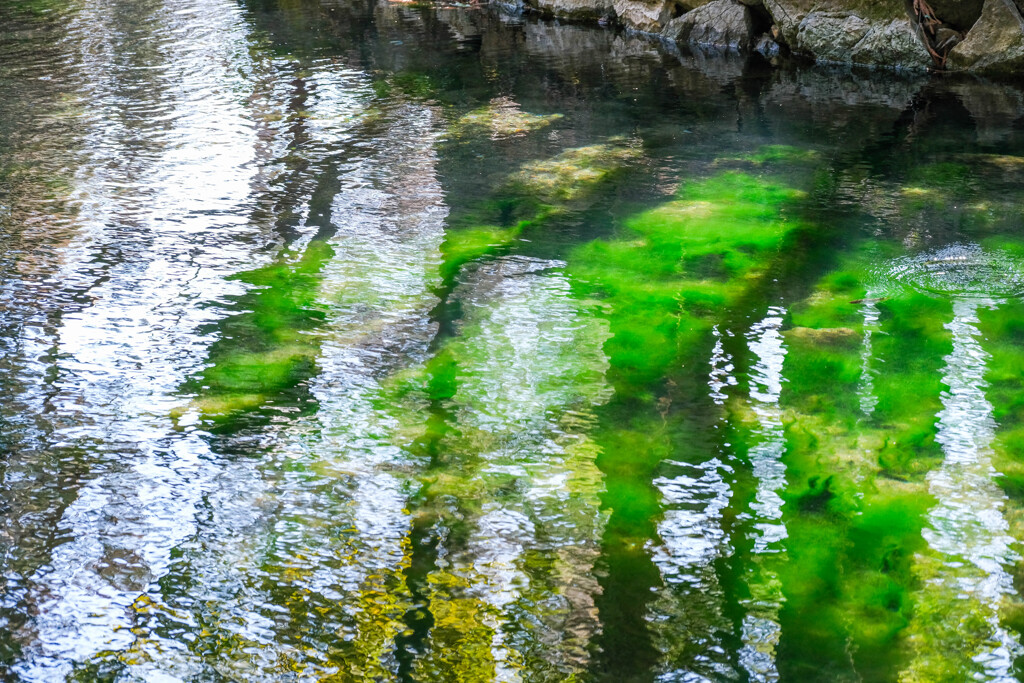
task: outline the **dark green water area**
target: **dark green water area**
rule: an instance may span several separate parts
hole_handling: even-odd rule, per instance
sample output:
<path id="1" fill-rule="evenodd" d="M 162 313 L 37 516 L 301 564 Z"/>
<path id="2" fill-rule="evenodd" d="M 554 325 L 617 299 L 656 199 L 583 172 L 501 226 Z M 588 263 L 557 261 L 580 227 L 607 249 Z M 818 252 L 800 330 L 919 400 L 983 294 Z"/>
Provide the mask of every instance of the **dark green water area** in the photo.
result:
<path id="1" fill-rule="evenodd" d="M 0 679 L 14 681 L 253 682 L 944 682 L 1024 680 L 1024 89 L 975 79 L 768 65 L 759 57 L 690 54 L 611 30 L 538 21 L 484 5 L 313 0 L 0 0 Z"/>

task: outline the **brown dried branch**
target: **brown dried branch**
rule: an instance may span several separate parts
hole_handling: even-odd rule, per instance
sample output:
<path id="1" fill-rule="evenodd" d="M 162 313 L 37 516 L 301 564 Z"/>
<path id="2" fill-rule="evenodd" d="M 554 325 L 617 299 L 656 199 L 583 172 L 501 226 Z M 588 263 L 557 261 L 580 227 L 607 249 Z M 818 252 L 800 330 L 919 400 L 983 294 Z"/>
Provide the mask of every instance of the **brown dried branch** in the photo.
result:
<path id="1" fill-rule="evenodd" d="M 913 9 L 917 23 L 918 35 L 936 65 L 940 68 L 944 68 L 950 50 L 964 38 L 964 34 L 953 29 L 942 22 L 937 16 L 926 0 L 913 0 Z"/>

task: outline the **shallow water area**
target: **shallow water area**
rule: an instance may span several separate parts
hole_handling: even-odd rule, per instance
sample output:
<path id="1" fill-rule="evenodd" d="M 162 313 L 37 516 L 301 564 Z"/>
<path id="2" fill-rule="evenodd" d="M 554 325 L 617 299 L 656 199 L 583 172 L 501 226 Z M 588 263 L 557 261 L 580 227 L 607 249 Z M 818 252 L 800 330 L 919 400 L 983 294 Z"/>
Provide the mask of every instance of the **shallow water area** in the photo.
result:
<path id="1" fill-rule="evenodd" d="M 543 21 L 489 5 L 331 0 L 0 0 L 0 679 L 18 681 L 1007 681 L 1024 677 L 1024 352 L 1024 89 L 986 81 L 768 64 L 756 56 L 692 54 L 613 30 Z"/>

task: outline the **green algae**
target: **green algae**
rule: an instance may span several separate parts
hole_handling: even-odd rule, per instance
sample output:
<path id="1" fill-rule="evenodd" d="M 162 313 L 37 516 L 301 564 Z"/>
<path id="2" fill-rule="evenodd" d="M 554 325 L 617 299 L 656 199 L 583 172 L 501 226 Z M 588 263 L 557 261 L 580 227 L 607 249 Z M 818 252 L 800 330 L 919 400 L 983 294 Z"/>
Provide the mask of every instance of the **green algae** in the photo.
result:
<path id="1" fill-rule="evenodd" d="M 447 282 L 451 282 L 461 269 L 469 263 L 477 261 L 486 256 L 490 256 L 511 245 L 532 222 L 523 221 L 512 227 L 504 228 L 490 226 L 448 231 L 441 249 L 444 259 L 440 271 L 442 279 Z"/>
<path id="2" fill-rule="evenodd" d="M 855 262 L 824 277 L 804 303 L 794 306 L 785 373 L 788 380 L 783 393 L 787 425 L 787 558 L 780 568 L 786 601 L 782 616 L 782 653 L 788 662 L 818 662 L 822 670 L 790 669 L 789 674 L 815 680 L 873 678 L 900 664 L 899 644 L 914 612 L 909 593 L 917 586 L 913 558 L 925 545 L 920 532 L 932 501 L 920 476 L 929 468 L 918 458 L 930 452 L 935 465 L 934 424 L 939 387 L 936 381 L 919 388 L 918 400 L 901 414 L 893 414 L 885 397 L 914 381 L 914 371 L 929 365 L 934 373 L 948 347 L 947 335 L 930 312 L 931 299 L 865 301 L 878 309 L 877 324 L 870 337 L 872 363 L 887 363 L 867 385 L 864 364 L 865 298 L 871 294 Z M 897 349 L 887 347 L 895 329 L 920 331 L 923 327 L 935 336 L 919 334 Z M 906 461 L 897 469 L 892 452 L 908 453 L 916 470 L 916 484 L 910 484 Z M 948 312 L 948 306 L 938 306 L 939 316 Z M 864 388 L 872 394 L 865 403 Z M 938 346 L 928 344 L 938 336 Z"/>
<path id="3" fill-rule="evenodd" d="M 192 408 L 206 419 L 221 420 L 252 410 L 278 398 L 314 374 L 319 341 L 315 333 L 324 320 L 324 310 L 319 301 L 321 271 L 335 253 L 327 241 L 312 241 L 297 255 L 286 251 L 276 262 L 262 268 L 232 277 L 250 288 L 237 300 L 237 306 L 244 311 L 223 321 L 219 326 L 219 339 L 211 344 L 208 367 L 189 382 L 183 390 L 198 395 L 188 406 L 176 409 L 175 416 L 180 417 Z"/>
<path id="4" fill-rule="evenodd" d="M 904 298 L 887 300 L 879 304 L 882 316 L 876 354 L 882 363 L 875 386 L 878 401 L 874 415 L 875 420 L 887 429 L 886 439 L 878 457 L 883 474 L 897 480 L 918 480 L 936 464 L 942 453 L 935 441 L 935 416 L 941 408 L 938 398 L 943 388 L 939 372 L 942 360 L 951 350 L 948 333 L 943 324 L 953 315 L 948 302 L 920 295 L 911 295 Z M 908 393 L 918 398 L 912 403 L 905 400 Z"/>
<path id="5" fill-rule="evenodd" d="M 949 189 L 970 180 L 973 176 L 972 170 L 967 164 L 952 162 L 932 162 L 934 163 L 916 166 L 910 176 L 910 181 L 928 186 Z"/>
<path id="6" fill-rule="evenodd" d="M 616 655 L 599 660 L 613 677 L 644 667 L 693 667 L 704 655 L 703 639 L 728 630 L 716 614 L 715 593 L 688 595 L 684 586 L 659 588 L 654 599 L 648 586 L 657 584 L 646 548 L 658 538 L 662 504 L 658 490 L 652 484 L 664 462 L 675 459 L 679 444 L 700 443 L 703 426 L 716 412 L 703 398 L 701 360 L 710 352 L 714 327 L 760 290 L 785 243 L 807 227 L 790 214 L 804 194 L 772 180 L 738 172 L 728 172 L 682 186 L 674 200 L 629 219 L 616 237 L 588 242 L 572 251 L 568 264 L 580 295 L 601 300 L 612 336 L 604 345 L 610 366 L 607 377 L 616 391 L 592 437 L 601 449 L 598 465 L 604 474 L 607 491 L 603 501 L 611 513 L 603 540 L 608 576 L 601 581 L 605 596 L 597 603 L 604 619 L 618 624 L 617 632 L 604 632 L 598 641 L 605 651 Z M 695 600 L 708 603 L 700 612 L 683 616 L 672 606 Z M 663 614 L 647 626 L 648 610 Z"/>
<path id="7" fill-rule="evenodd" d="M 950 332 L 955 310 L 949 297 L 886 288 L 887 296 L 877 299 L 876 274 L 854 260 L 824 279 L 803 303 L 793 307 L 785 372 L 789 381 L 783 394 L 787 412 L 787 557 L 778 565 L 786 601 L 782 616 L 781 655 L 786 662 L 815 662 L 814 667 L 787 668 L 787 673 L 809 679 L 877 678 L 901 669 L 900 680 L 963 680 L 982 672 L 978 659 L 992 646 L 992 608 L 974 597 L 951 598 L 950 583 L 976 575 L 968 559 L 945 556 L 925 541 L 932 516 L 944 503 L 930 476 L 946 466 L 941 437 L 939 418 L 949 409 L 942 377 L 953 361 Z M 1012 623 L 1018 611 L 1014 601 L 1003 602 L 1004 623 Z M 1005 462 L 997 449 L 992 461 Z"/>
<path id="8" fill-rule="evenodd" d="M 596 240 L 579 247 L 570 259 L 570 267 L 582 290 L 609 303 L 614 334 L 606 349 L 611 358 L 618 394 L 644 395 L 650 386 L 665 376 L 667 368 L 686 348 L 699 346 L 698 341 L 710 331 L 715 315 L 754 286 L 787 233 L 801 226 L 780 211 L 801 197 L 801 193 L 742 173 L 729 173 L 681 188 L 678 199 L 628 221 L 623 236 L 614 240 Z"/>

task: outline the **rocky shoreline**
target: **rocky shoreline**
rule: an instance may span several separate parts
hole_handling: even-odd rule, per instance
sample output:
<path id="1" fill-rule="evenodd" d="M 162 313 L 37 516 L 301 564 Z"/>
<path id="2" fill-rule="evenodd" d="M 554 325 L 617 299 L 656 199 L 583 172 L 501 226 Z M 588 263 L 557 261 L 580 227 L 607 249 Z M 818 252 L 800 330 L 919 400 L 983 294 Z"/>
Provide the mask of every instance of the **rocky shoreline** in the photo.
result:
<path id="1" fill-rule="evenodd" d="M 914 71 L 935 70 L 983 73 L 987 75 L 1014 76 L 1024 64 L 1024 0 L 722 0 L 518 0 L 518 7 L 551 17 L 597 23 L 656 36 L 666 41 L 699 49 L 758 52 L 769 58 L 791 55 L 821 63 L 858 65 Z"/>

